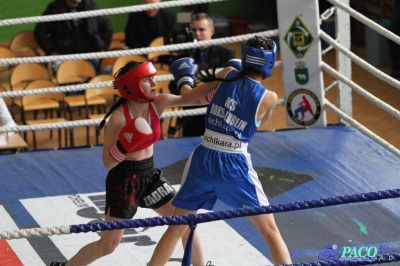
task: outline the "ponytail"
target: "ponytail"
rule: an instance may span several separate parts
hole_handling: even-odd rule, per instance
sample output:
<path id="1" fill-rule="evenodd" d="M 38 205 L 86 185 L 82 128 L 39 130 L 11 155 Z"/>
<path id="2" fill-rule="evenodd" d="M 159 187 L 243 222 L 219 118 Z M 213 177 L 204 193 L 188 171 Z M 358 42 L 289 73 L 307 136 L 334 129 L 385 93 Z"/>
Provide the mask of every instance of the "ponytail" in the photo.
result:
<path id="1" fill-rule="evenodd" d="M 100 121 L 99 127 L 100 131 L 105 125 L 105 123 L 108 117 L 121 105 L 127 101 L 128 100 L 122 97 L 110 108 L 110 109 L 108 113 L 106 113 L 106 114 L 101 122 Z"/>
<path id="2" fill-rule="evenodd" d="M 111 107 L 109 111 L 104 117 L 102 121 L 100 122 L 99 127 L 100 131 L 104 127 L 107 119 L 118 107 L 127 101 L 127 99 L 123 97 L 120 97 L 118 101 Z M 125 74 L 125 73 L 143 63 L 144 62 L 128 61 L 125 65 L 118 70 L 114 75 L 114 79 L 121 75 Z"/>
<path id="3" fill-rule="evenodd" d="M 211 82 L 215 81 L 228 82 L 232 82 L 237 80 L 248 74 L 248 73 L 252 71 L 252 69 L 246 68 L 243 69 L 237 73 L 237 75 L 231 78 L 220 78 L 216 77 L 216 68 L 213 68 L 212 72 L 211 74 L 208 68 L 203 68 L 203 71 L 199 71 L 200 75 L 199 79 L 203 82 Z M 202 73 L 204 72 L 205 74 Z"/>

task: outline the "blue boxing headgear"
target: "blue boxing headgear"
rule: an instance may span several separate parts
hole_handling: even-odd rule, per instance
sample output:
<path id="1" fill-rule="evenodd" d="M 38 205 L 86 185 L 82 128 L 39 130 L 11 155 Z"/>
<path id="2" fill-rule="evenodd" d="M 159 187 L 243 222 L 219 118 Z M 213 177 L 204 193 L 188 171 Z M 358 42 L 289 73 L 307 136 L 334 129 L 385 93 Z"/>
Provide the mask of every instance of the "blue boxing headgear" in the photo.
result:
<path id="1" fill-rule="evenodd" d="M 277 47 L 274 41 L 268 38 L 264 38 L 256 36 L 242 43 L 241 55 L 242 53 L 242 68 L 251 67 L 255 69 L 264 73 L 263 79 L 269 77 L 274 67 L 276 59 L 277 51 Z"/>

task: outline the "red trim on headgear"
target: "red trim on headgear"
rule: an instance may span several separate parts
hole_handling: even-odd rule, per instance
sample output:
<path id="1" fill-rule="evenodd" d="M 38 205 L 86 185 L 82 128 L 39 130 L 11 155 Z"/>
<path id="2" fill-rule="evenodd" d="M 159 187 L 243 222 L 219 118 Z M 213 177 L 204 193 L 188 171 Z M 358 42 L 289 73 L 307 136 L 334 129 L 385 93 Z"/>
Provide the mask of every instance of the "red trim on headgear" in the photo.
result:
<path id="1" fill-rule="evenodd" d="M 114 83 L 120 95 L 128 100 L 132 100 L 144 103 L 151 102 L 155 99 L 150 98 L 143 90 L 141 86 L 141 80 L 144 78 L 157 75 L 157 71 L 151 62 L 144 62 L 136 67 L 121 75 L 116 77 Z"/>

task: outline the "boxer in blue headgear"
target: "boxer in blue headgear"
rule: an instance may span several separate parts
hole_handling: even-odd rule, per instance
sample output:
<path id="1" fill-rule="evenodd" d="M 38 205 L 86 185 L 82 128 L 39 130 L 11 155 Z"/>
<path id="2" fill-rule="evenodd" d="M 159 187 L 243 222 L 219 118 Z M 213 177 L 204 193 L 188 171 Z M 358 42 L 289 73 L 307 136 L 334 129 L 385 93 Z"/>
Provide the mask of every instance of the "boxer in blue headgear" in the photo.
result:
<path id="1" fill-rule="evenodd" d="M 241 59 L 232 59 L 227 62 L 224 66 L 224 68 L 233 67 L 236 71 L 222 78 L 216 76 L 209 73 L 207 69 L 203 71 L 208 75 L 202 75 L 201 80 L 205 82 L 219 81 L 223 81 L 227 82 L 234 81 L 250 73 L 263 73 L 262 80 L 270 76 L 275 64 L 277 53 L 277 46 L 272 39 L 256 36 L 247 40 L 242 44 L 241 53 Z M 204 72 L 200 72 L 201 75 Z M 234 73 L 238 75 L 232 74 Z"/>
<path id="2" fill-rule="evenodd" d="M 277 51 L 276 44 L 270 39 L 256 36 L 243 43 L 241 65 L 237 60 L 228 62 L 226 66 L 216 74 L 210 74 L 202 77 L 204 82 L 193 89 L 193 72 L 189 71 L 189 66 L 193 64 L 190 58 L 183 58 L 174 62 L 170 68 L 175 80 L 180 81 L 179 86 L 181 97 L 188 102 L 204 95 L 209 103 L 205 118 L 205 130 L 202 143 L 195 148 L 188 160 L 182 179 L 180 190 L 171 203 L 176 207 L 174 215 L 183 215 L 196 214 L 199 209 L 212 210 L 218 199 L 231 208 L 239 208 L 269 205 L 268 199 L 258 178 L 257 173 L 252 166 L 250 155 L 247 150 L 248 145 L 260 125 L 269 119 L 277 102 L 277 94 L 265 88 L 261 81 L 270 76 L 275 63 Z M 272 259 L 274 264 L 292 264 L 290 254 L 275 222 L 273 214 L 250 216 L 250 218 L 262 235 L 269 247 Z M 170 226 L 158 243 L 148 266 L 165 265 L 171 256 L 179 239 L 187 229 L 187 225 L 181 226 Z"/>
<path id="3" fill-rule="evenodd" d="M 243 43 L 241 51 L 242 55 L 242 68 L 250 67 L 260 71 L 264 73 L 263 79 L 269 77 L 274 67 L 276 59 L 277 51 L 277 47 L 274 41 L 269 39 L 256 36 L 250 39 Z"/>

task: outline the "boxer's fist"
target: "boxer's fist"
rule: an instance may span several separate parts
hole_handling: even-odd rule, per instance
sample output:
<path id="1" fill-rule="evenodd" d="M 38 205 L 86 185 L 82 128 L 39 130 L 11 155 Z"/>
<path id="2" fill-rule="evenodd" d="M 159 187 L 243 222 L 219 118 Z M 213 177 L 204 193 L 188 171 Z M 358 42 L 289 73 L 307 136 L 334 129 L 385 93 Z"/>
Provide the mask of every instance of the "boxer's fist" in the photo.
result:
<path id="1" fill-rule="evenodd" d="M 143 143 L 149 140 L 153 137 L 153 132 L 149 124 L 144 118 L 140 117 L 135 117 L 130 121 L 123 127 L 119 133 L 118 140 L 110 150 L 110 155 L 115 161 L 120 162 L 124 161 L 126 157 L 126 153 L 134 152 L 136 148 Z"/>
<path id="2" fill-rule="evenodd" d="M 227 67 L 231 66 L 232 67 L 238 70 L 239 71 L 243 70 L 242 69 L 242 61 L 239 59 L 232 59 L 228 61 L 224 66 L 224 68 Z"/>
<path id="3" fill-rule="evenodd" d="M 194 86 L 194 79 L 196 75 L 197 71 L 197 65 L 195 64 L 193 59 L 191 58 L 186 57 L 186 58 L 179 59 L 172 63 L 170 68 L 175 80 L 177 84 L 178 91 L 180 91 L 181 87 L 186 84 L 188 84 L 192 89 Z"/>

